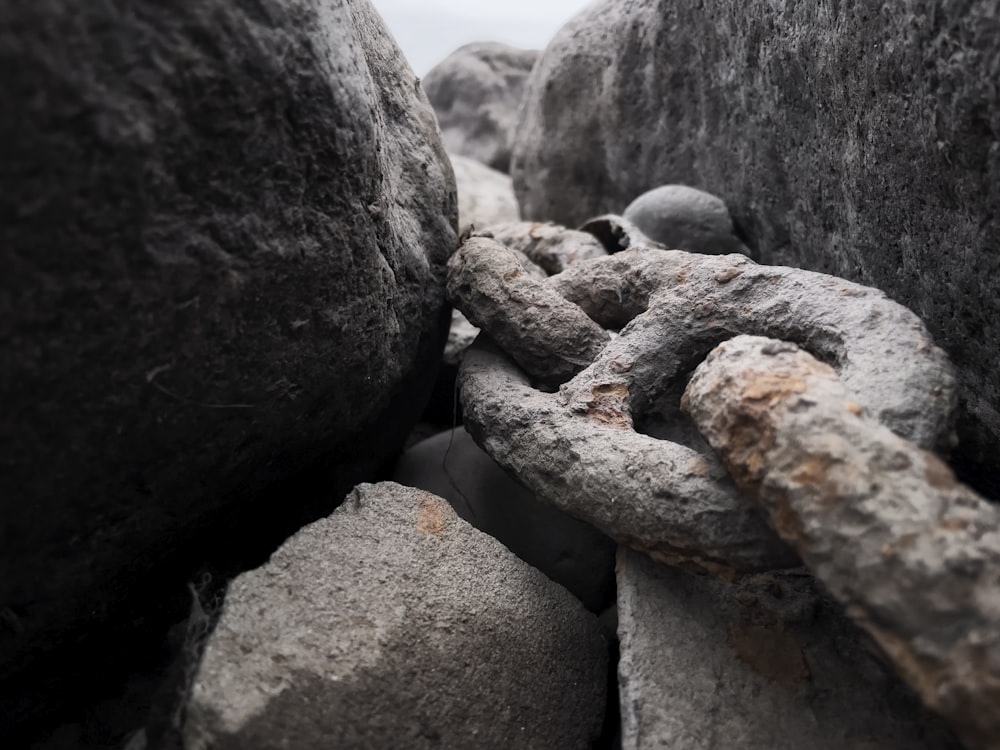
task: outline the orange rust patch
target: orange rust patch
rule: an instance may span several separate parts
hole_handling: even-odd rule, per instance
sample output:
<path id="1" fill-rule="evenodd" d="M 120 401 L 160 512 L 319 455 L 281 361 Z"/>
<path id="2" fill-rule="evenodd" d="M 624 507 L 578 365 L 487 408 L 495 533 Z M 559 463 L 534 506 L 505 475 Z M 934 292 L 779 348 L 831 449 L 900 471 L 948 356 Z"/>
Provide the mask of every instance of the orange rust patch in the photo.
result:
<path id="1" fill-rule="evenodd" d="M 846 411 L 855 416 L 861 416 L 862 412 L 862 407 L 855 402 L 851 401 L 844 401 L 844 407 Z"/>
<path id="2" fill-rule="evenodd" d="M 436 535 L 443 529 L 444 523 L 441 502 L 435 499 L 425 498 L 420 503 L 416 523 L 416 528 L 421 532 L 427 534 Z"/>
<path id="3" fill-rule="evenodd" d="M 840 497 L 836 484 L 830 476 L 830 471 L 838 462 L 826 454 L 811 454 L 791 473 L 790 478 L 801 485 L 813 488 L 818 491 L 817 503 L 819 507 L 825 510 L 830 508 L 838 502 Z"/>
<path id="4" fill-rule="evenodd" d="M 592 398 L 586 403 L 587 409 L 587 416 L 601 423 L 616 427 L 627 428 L 631 427 L 630 422 L 624 412 L 624 406 L 628 398 L 628 386 L 623 383 L 606 383 L 593 386 L 591 390 Z"/>
<path id="5" fill-rule="evenodd" d="M 750 378 L 743 388 L 741 398 L 756 401 L 765 401 L 771 404 L 795 394 L 800 394 L 806 391 L 805 383 L 800 377 L 790 374 L 750 373 Z"/>
<path id="6" fill-rule="evenodd" d="M 734 622 L 730 624 L 727 634 L 727 642 L 742 662 L 755 672 L 775 682 L 787 683 L 810 678 L 810 673 L 800 645 L 795 635 L 777 628 L 769 628 L 758 625 Z"/>
<path id="7" fill-rule="evenodd" d="M 929 453 L 925 453 L 925 478 L 928 484 L 935 489 L 942 490 L 949 490 L 955 487 L 957 483 L 952 471 L 943 461 L 933 454 Z"/>

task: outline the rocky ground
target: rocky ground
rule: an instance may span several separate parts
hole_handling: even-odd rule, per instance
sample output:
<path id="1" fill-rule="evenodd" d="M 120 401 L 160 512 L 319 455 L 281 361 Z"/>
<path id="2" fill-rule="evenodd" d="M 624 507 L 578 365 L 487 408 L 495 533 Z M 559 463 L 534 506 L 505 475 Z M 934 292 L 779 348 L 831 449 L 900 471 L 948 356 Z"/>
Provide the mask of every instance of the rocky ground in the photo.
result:
<path id="1" fill-rule="evenodd" d="M 5 747 L 162 749 L 358 747 L 1000 749 L 1000 453 L 1000 380 L 989 363 L 997 326 L 1000 163 L 1000 14 L 988 0 L 957 7 L 923 0 L 895 13 L 860 2 L 781 8 L 710 0 L 696 11 L 659 0 L 601 0 L 580 13 L 539 53 L 487 42 L 462 48 L 418 82 L 367 0 L 161 3 L 66 8 L 50 0 L 18 5 L 0 35 L 1 169 L 0 322 L 4 336 L 0 562 L 0 741 Z"/>

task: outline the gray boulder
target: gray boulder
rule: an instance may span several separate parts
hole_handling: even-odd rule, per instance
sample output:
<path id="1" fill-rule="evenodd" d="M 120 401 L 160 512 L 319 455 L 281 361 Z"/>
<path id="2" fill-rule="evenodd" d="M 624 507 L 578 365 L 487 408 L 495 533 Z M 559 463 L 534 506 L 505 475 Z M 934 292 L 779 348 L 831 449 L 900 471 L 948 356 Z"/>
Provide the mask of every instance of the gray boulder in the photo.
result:
<path id="1" fill-rule="evenodd" d="M 539 54 L 537 50 L 525 50 L 494 42 L 478 42 L 461 47 L 432 69 L 421 82 L 437 115 L 446 148 L 452 153 L 470 157 L 503 172 L 509 172 L 511 155 L 511 136 L 514 130 L 526 80 Z"/>
<path id="2" fill-rule="evenodd" d="M 904 750 L 959 750 L 961 746 L 939 720 L 930 716 L 880 658 L 874 646 L 848 622 L 809 575 L 801 572 L 763 574 L 728 583 L 658 564 L 640 553 L 622 547 L 618 563 L 618 607 L 621 654 L 619 668 L 623 750 L 655 748 L 770 750 L 866 750 L 873 748 Z"/>
<path id="3" fill-rule="evenodd" d="M 0 714 L 9 722 L 56 701 L 52 693 L 38 694 L 24 675 L 49 658 L 46 690 L 70 688 L 74 661 L 88 654 L 108 670 L 124 640 L 115 635 L 144 617 L 148 603 L 162 607 L 208 554 L 219 564 L 279 539 L 320 514 L 396 452 L 426 399 L 445 340 L 444 265 L 456 242 L 456 192 L 430 104 L 367 0 L 168 3 L 138 0 L 127 6 L 38 0 L 9 7 L 0 35 L 0 337 L 5 343 L 0 365 L 0 516 Z M 78 647 L 97 634 L 116 647 L 109 652 Z M 298 482 L 297 503 L 285 500 L 291 481 Z"/>
<path id="4" fill-rule="evenodd" d="M 510 177 L 473 159 L 450 153 L 458 193 L 460 232 L 463 233 L 471 227 L 478 229 L 494 224 L 519 220 L 519 212 Z"/>
<path id="5" fill-rule="evenodd" d="M 242 575 L 230 585 L 219 623 L 207 644 L 186 708 L 185 749 L 300 748 L 588 748 L 599 730 L 604 709 L 606 654 L 598 623 L 570 594 L 509 553 L 501 544 L 459 519 L 444 500 L 428 493 L 390 483 L 359 486 L 334 514 L 305 528 L 283 545 L 265 566 Z"/>
<path id="6" fill-rule="evenodd" d="M 613 602 L 614 542 L 587 523 L 541 501 L 511 477 L 476 444 L 465 430 L 459 428 L 440 433 L 413 446 L 400 459 L 393 472 L 394 481 L 431 492 L 447 500 L 461 518 L 498 540 L 520 558 L 569 590 L 591 611 L 599 613 Z"/>
<path id="7" fill-rule="evenodd" d="M 860 0 L 780 6 L 765 0 L 680 3 L 669 0 L 602 0 L 587 7 L 558 33 L 532 70 L 515 139 L 512 174 L 523 218 L 575 226 L 592 215 L 620 211 L 640 193 L 661 184 L 693 184 L 724 199 L 755 260 L 821 271 L 879 288 L 920 315 L 959 369 L 962 410 L 956 466 L 980 489 L 1000 498 L 1000 371 L 993 365 L 1000 357 L 1000 111 L 995 72 L 1000 68 L 1000 37 L 993 0 L 953 4 L 922 0 L 902 6 L 879 6 Z"/>
<path id="8" fill-rule="evenodd" d="M 623 211 L 623 218 L 629 221 L 651 239 L 669 248 L 709 254 L 722 254 L 732 252 L 749 253 L 737 237 L 726 204 L 718 197 L 685 185 L 664 185 L 644 193 L 631 202 Z"/>

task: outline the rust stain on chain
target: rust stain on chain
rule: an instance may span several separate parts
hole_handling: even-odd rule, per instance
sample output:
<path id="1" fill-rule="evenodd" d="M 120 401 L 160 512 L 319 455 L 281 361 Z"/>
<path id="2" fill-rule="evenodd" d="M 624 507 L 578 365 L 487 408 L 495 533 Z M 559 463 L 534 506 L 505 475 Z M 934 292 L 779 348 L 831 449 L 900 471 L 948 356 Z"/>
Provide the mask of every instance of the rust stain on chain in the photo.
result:
<path id="1" fill-rule="evenodd" d="M 806 388 L 805 382 L 799 377 L 795 375 L 778 373 L 751 373 L 751 377 L 744 387 L 741 395 L 745 399 L 756 401 L 766 401 L 770 406 L 790 395 L 805 393 Z"/>
<path id="2" fill-rule="evenodd" d="M 625 429 L 631 426 L 630 421 L 624 413 L 624 406 L 628 397 L 628 386 L 623 383 L 607 383 L 594 385 L 591 389 L 592 398 L 586 402 L 587 416 L 604 424 Z"/>

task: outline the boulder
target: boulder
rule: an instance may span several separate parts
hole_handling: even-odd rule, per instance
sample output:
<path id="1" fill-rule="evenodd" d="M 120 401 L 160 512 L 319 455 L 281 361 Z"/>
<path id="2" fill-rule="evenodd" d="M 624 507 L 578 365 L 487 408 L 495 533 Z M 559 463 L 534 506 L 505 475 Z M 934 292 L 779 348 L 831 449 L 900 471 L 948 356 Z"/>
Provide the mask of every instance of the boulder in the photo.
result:
<path id="1" fill-rule="evenodd" d="M 191 690 L 183 733 L 185 750 L 294 747 L 437 748 L 587 748 L 597 736 L 604 711 L 606 652 L 598 621 L 567 592 L 454 514 L 447 502 L 429 493 L 389 483 L 358 486 L 338 510 L 290 538 L 263 567 L 243 574 L 230 585 L 220 619 L 206 647 Z"/>
<path id="2" fill-rule="evenodd" d="M 526 80 L 539 54 L 537 50 L 525 50 L 494 42 L 478 42 L 461 47 L 433 68 L 424 78 L 422 83 L 439 121 L 444 143 L 449 152 L 472 158 L 502 172 L 509 172 L 511 155 L 511 136 L 514 130 Z"/>
<path id="3" fill-rule="evenodd" d="M 878 287 L 919 314 L 959 369 L 962 412 L 959 424 L 960 448 L 952 457 L 962 477 L 993 497 L 1000 497 L 1000 372 L 992 365 L 1000 356 L 1000 132 L 1000 96 L 996 85 L 1000 48 L 995 2 L 978 0 L 957 5 L 925 0 L 894 7 L 853 0 L 831 4 L 717 0 L 694 4 L 660 0 L 602 0 L 587 7 L 557 34 L 531 72 L 515 137 L 512 176 L 523 219 L 575 225 L 596 214 L 619 211 L 644 191 L 663 184 L 692 184 L 724 199 L 740 233 L 757 261 L 808 268 Z"/>
<path id="4" fill-rule="evenodd" d="M 84 674 L 89 687 L 124 657 L 122 633 L 170 598 L 203 562 L 257 557 L 304 523 L 328 512 L 346 491 L 392 457 L 421 411 L 443 349 L 448 319 L 444 303 L 444 266 L 456 243 L 456 190 L 429 103 L 378 16 L 366 0 L 262 0 L 255 2 L 77 4 L 41 0 L 13 5 L 0 32 L 0 216 L 0 389 L 4 418 L 0 422 L 0 715 L 8 722 L 57 702 L 52 692 L 71 685 L 74 659 L 100 660 L 100 669 Z M 43 695 L 26 676 L 28 668 L 51 679 Z M 109 649 L 78 648 L 100 635 Z M 294 482 L 297 501 L 286 499 Z"/>
<path id="5" fill-rule="evenodd" d="M 621 547 L 618 560 L 619 670 L 623 750 L 650 748 L 773 750 L 860 750 L 870 748 L 905 750 L 960 750 L 961 746 L 940 720 L 928 714 L 881 659 L 873 645 L 851 625 L 810 576 L 800 571 L 760 574 L 730 584 L 659 564 L 640 553 Z"/>
<path id="6" fill-rule="evenodd" d="M 471 227 L 478 229 L 498 223 L 515 222 L 519 219 L 519 212 L 510 177 L 473 159 L 450 153 L 458 194 L 460 231 L 463 233 Z"/>
<path id="7" fill-rule="evenodd" d="M 447 500 L 459 517 L 498 540 L 520 558 L 569 590 L 592 612 L 599 613 L 613 602 L 614 543 L 590 525 L 536 499 L 534 495 L 512 478 L 477 445 L 466 431 L 460 428 L 442 432 L 415 445 L 403 454 L 393 472 L 393 481 L 431 492 Z"/>
<path id="8" fill-rule="evenodd" d="M 722 254 L 732 252 L 749 253 L 735 234 L 731 218 L 724 202 L 716 196 L 684 185 L 664 185 L 644 193 L 631 202 L 623 211 L 623 218 L 633 224 L 649 238 L 669 248 L 709 254 Z"/>

